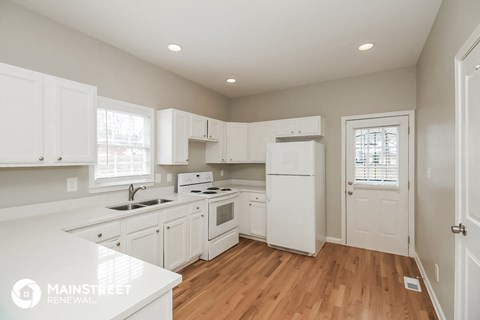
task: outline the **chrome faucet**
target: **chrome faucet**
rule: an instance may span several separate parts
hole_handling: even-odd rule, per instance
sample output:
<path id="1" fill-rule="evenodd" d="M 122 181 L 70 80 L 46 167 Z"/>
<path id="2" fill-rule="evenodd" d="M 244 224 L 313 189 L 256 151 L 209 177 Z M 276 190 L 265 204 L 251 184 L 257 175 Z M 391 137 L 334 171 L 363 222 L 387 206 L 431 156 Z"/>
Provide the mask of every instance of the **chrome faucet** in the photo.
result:
<path id="1" fill-rule="evenodd" d="M 141 190 L 145 190 L 146 188 L 147 187 L 142 185 L 142 186 L 135 188 L 134 187 L 132 183 L 129 187 L 129 191 L 128 200 L 130 201 L 134 201 L 134 197 L 137 191 Z"/>

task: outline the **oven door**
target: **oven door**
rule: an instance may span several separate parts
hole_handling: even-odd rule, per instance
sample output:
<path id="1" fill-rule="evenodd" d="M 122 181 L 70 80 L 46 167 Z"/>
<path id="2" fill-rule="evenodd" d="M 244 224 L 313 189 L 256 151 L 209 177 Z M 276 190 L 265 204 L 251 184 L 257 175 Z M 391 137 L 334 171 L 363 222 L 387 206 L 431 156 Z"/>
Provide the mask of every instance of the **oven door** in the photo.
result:
<path id="1" fill-rule="evenodd" d="M 209 240 L 213 239 L 239 226 L 239 216 L 238 193 L 233 194 L 211 199 L 209 201 Z"/>

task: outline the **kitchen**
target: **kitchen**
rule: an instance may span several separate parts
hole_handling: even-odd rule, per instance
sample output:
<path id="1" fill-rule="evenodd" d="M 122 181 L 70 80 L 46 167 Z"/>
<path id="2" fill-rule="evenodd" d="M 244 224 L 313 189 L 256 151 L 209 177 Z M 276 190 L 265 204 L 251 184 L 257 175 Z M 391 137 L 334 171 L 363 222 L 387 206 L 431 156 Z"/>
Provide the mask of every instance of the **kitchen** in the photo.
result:
<path id="1" fill-rule="evenodd" d="M 437 149 L 432 131 L 444 138 L 452 155 L 454 148 L 453 57 L 479 22 L 477 1 L 461 1 L 462 5 L 436 1 L 416 10 L 420 17 L 401 6 L 397 8 L 410 19 L 410 29 L 401 29 L 406 34 L 418 33 L 416 46 L 408 63 L 388 66 L 381 64 L 376 55 L 382 42 L 379 38 L 356 38 L 349 44 L 353 49 L 350 56 L 357 66 L 366 65 L 355 74 L 324 80 L 313 76 L 307 81 L 273 87 L 276 73 L 270 69 L 272 77 L 262 85 L 260 77 L 247 80 L 224 68 L 215 75 L 199 77 L 198 64 L 183 61 L 192 52 L 200 58 L 203 53 L 175 38 L 161 40 L 161 62 L 141 54 L 141 38 L 129 32 L 141 30 L 142 23 L 121 24 L 134 10 L 118 10 L 105 25 L 101 25 L 107 7 L 83 7 L 69 1 L 64 2 L 46 1 L 48 5 L 36 7 L 32 1 L 0 1 L 1 63 L 65 80 L 59 84 L 69 85 L 71 81 L 96 88 L 96 96 L 154 109 L 154 119 L 158 119 L 157 111 L 173 109 L 224 123 L 233 123 L 238 145 L 249 144 L 249 132 L 265 130 L 257 123 L 322 116 L 321 127 L 314 139 L 325 145 L 326 193 L 326 250 L 333 256 L 332 246 L 342 244 L 342 215 L 341 142 L 342 116 L 415 110 L 416 148 L 415 233 L 411 235 L 418 255 L 425 267 L 423 277 L 429 278 L 431 294 L 438 318 L 453 318 L 454 302 L 453 259 L 446 256 L 434 243 L 440 243 L 453 254 L 453 237 L 449 234 L 439 235 L 453 224 L 453 172 L 453 161 L 432 157 Z M 139 253 L 158 263 L 167 256 L 142 251 L 142 242 L 157 237 L 168 223 L 182 217 L 187 221 L 180 229 L 184 231 L 196 222 L 205 208 L 205 199 L 189 195 L 175 195 L 178 173 L 212 172 L 214 184 L 240 187 L 241 211 L 246 213 L 252 203 L 255 217 L 266 215 L 266 203 L 257 201 L 256 196 L 264 194 L 267 172 L 264 160 L 245 160 L 241 151 L 235 154 L 240 160 L 228 159 L 223 163 L 207 159 L 218 146 L 217 142 L 205 141 L 200 137 L 182 139 L 183 151 L 181 164 L 160 164 L 160 157 L 168 156 L 168 152 L 157 154 L 162 136 L 157 130 L 152 138 L 153 180 L 135 183 L 135 187 L 146 185 L 147 189 L 136 192 L 134 202 L 158 199 L 173 200 L 184 197 L 181 210 L 175 210 L 171 202 L 140 208 L 129 213 L 118 213 L 104 207 L 127 204 L 129 184 L 113 187 L 106 194 L 92 185 L 90 167 L 83 165 L 58 165 L 58 161 L 73 161 L 62 155 L 45 156 L 46 165 L 0 167 L 2 236 L 9 242 L 2 241 L 2 263 L 8 255 L 11 264 L 3 270 L 19 272 L 18 279 L 2 279 L 2 303 L 0 311 L 22 312 L 13 303 L 10 295 L 14 282 L 25 277 L 41 282 L 62 254 L 73 263 L 62 267 L 61 283 L 69 281 L 68 274 L 82 274 L 82 270 L 93 270 L 74 280 L 89 284 L 98 281 L 97 261 L 101 252 L 95 243 L 100 232 L 114 249 L 119 238 L 126 239 L 129 229 L 138 237 Z M 190 283 L 186 275 L 194 275 L 194 267 L 203 264 L 201 259 L 183 270 L 176 270 L 175 261 L 170 269 L 184 276 L 181 285 L 179 277 L 146 263 L 137 266 L 146 277 L 136 278 L 144 288 L 134 297 L 118 297 L 106 299 L 105 313 L 96 318 L 126 318 L 125 310 L 131 313 L 133 307 L 164 295 L 168 290 L 158 289 L 151 279 L 163 279 L 170 289 L 178 285 L 183 297 L 190 294 L 181 287 Z M 241 243 L 210 261 L 212 265 L 233 258 L 234 249 L 243 258 L 245 247 L 262 256 L 257 246 L 263 244 L 266 226 L 257 218 L 253 228 L 240 220 Z M 86 228 L 89 222 L 105 223 L 115 217 L 122 217 L 117 225 L 105 231 L 83 234 L 90 242 L 62 231 Z M 189 244 L 183 248 L 185 255 L 177 256 L 179 250 L 170 251 L 179 268 L 197 259 L 201 255 Z M 59 311 L 86 310 L 78 313 L 78 318 L 95 312 L 95 306 L 64 306 L 55 306 Z M 431 91 L 450 92 L 446 99 L 451 103 L 432 102 Z M 163 213 L 139 221 L 131 220 L 136 213 L 145 214 L 154 209 Z M 173 25 L 179 14 L 172 5 L 163 23 Z M 373 41 L 376 45 L 372 51 L 360 52 L 356 48 L 364 41 Z M 177 42 L 185 48 L 177 53 L 166 50 L 167 43 Z M 427 75 L 432 72 L 440 78 L 447 73 L 450 81 L 430 81 Z M 52 148 L 53 132 L 46 132 L 45 147 Z M 257 306 L 248 312 L 267 316 L 267 310 Z M 433 215 L 440 225 L 432 227 L 425 220 Z M 18 227 L 32 236 L 25 238 L 13 231 Z M 196 6 L 183 12 L 194 20 Z M 123 304 L 126 309 L 113 316 L 112 309 Z M 269 9 L 261 7 L 252 19 L 259 18 Z M 49 236 L 38 230 L 43 225 L 47 231 L 60 228 Z M 259 56 L 273 43 L 267 41 L 258 51 Z M 94 213 L 81 212 L 87 206 L 100 208 Z M 32 260 L 19 257 L 24 246 Z M 306 5 L 296 19 L 301 20 L 309 11 Z M 228 22 L 230 11 L 226 9 L 220 23 Z M 226 84 L 225 79 L 237 76 L 237 84 Z M 38 313 L 45 308 L 41 303 L 29 311 Z M 33 140 L 19 136 L 18 140 L 33 146 Z M 245 40 L 242 45 L 248 53 L 254 48 Z M 53 252 L 41 248 L 54 244 L 59 245 Z M 124 42 L 116 38 L 123 34 L 132 35 Z M 210 12 L 209 21 L 215 21 L 218 12 Z M 145 22 L 152 18 L 147 11 L 136 8 L 146 15 Z M 242 40 L 241 34 L 232 34 L 231 39 Z M 451 29 L 451 34 L 442 35 L 442 28 Z M 445 131 L 439 130 L 438 124 L 448 124 Z M 119 255 L 114 257 L 126 259 L 131 263 L 136 260 Z M 276 34 L 269 28 L 264 30 L 268 35 Z M 385 45 L 401 51 L 389 41 Z M 48 269 L 29 267 L 35 263 Z M 385 15 L 390 12 L 384 8 L 377 8 Z M 71 118 L 70 126 L 81 123 Z M 10 123 L 4 119 L 2 125 L 5 129 Z M 235 5 L 238 13 L 248 14 Z M 448 36 L 455 38 L 455 43 L 449 43 Z M 125 251 L 123 239 L 118 247 Z M 407 39 L 392 37 L 400 43 Z M 259 154 L 247 148 L 247 154 Z M 302 25 L 293 18 L 292 25 Z M 45 130 L 55 126 L 46 123 Z M 328 62 L 320 67 L 328 70 Z M 354 67 L 345 63 L 345 70 Z M 426 201 L 432 196 L 438 201 Z M 65 144 L 66 151 L 73 144 Z M 317 257 L 324 257 L 321 249 Z M 191 295 L 199 288 L 191 288 Z M 398 16 L 390 13 L 391 20 Z M 157 121 L 150 128 L 157 128 Z M 102 251 L 108 257 L 110 251 Z M 281 23 L 271 26 L 280 28 Z"/>

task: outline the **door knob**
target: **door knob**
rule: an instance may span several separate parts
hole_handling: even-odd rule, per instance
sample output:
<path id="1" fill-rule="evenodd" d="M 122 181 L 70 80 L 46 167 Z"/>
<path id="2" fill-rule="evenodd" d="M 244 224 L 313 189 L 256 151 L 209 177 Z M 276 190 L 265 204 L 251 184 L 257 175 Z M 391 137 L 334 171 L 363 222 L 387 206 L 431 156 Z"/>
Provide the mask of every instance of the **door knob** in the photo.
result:
<path id="1" fill-rule="evenodd" d="M 451 226 L 451 232 L 455 234 L 460 234 L 460 233 L 466 236 L 467 234 L 466 226 L 461 223 L 458 226 L 456 225 Z"/>
<path id="2" fill-rule="evenodd" d="M 352 191 L 348 191 L 348 195 L 351 195 L 349 196 L 353 195 L 353 192 Z"/>

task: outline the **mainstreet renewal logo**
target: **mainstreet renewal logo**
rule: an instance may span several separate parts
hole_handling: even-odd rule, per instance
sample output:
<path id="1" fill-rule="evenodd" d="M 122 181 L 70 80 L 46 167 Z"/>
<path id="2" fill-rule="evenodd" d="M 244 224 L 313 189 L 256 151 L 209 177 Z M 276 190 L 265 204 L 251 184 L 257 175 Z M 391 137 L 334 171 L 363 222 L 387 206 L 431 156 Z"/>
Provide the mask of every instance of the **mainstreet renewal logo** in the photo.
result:
<path id="1" fill-rule="evenodd" d="M 130 292 L 131 285 L 116 285 L 78 284 L 47 284 L 47 290 L 46 299 L 48 304 L 96 304 L 97 302 L 96 297 L 103 295 L 128 295 Z M 13 302 L 20 308 L 26 309 L 35 307 L 40 301 L 42 291 L 40 287 L 35 281 L 28 279 L 22 279 L 14 284 L 11 294 Z"/>
<path id="2" fill-rule="evenodd" d="M 28 279 L 22 279 L 15 283 L 11 292 L 11 296 L 14 303 L 19 307 L 25 309 L 32 308 L 36 306 L 39 302 L 41 297 L 41 290 L 39 286 L 35 281 Z"/>

